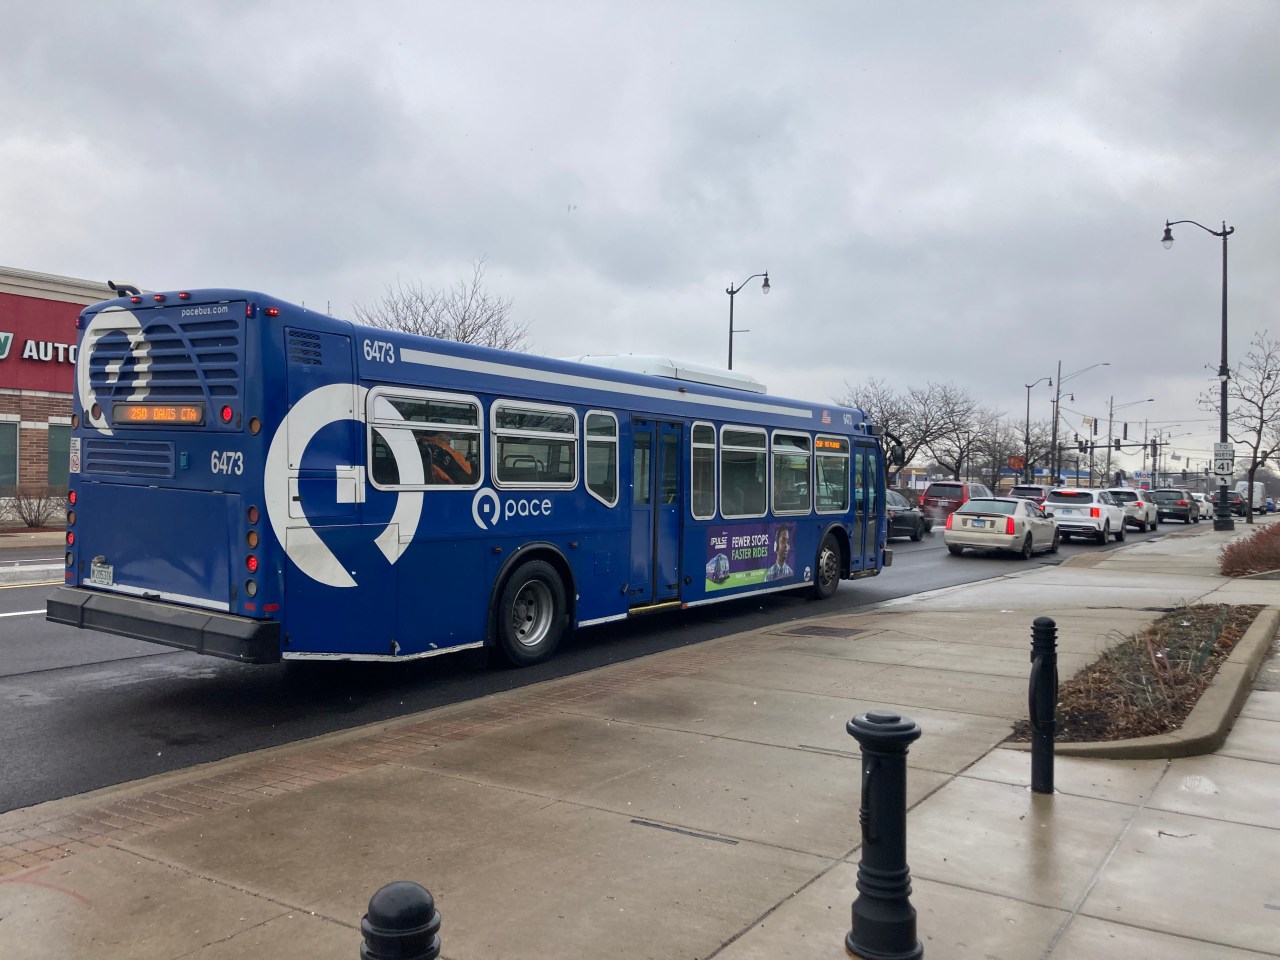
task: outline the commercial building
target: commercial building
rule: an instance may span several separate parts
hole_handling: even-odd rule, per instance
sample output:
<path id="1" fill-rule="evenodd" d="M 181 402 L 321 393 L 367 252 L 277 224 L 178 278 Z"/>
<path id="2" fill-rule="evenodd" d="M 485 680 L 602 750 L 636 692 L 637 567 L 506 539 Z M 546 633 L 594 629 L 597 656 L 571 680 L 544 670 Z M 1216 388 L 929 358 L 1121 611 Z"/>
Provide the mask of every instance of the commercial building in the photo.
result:
<path id="1" fill-rule="evenodd" d="M 0 266 L 0 497 L 20 492 L 31 497 L 62 493 L 67 487 L 70 428 L 74 387 L 76 320 L 83 306 L 116 296 L 104 282 L 81 280 Z"/>

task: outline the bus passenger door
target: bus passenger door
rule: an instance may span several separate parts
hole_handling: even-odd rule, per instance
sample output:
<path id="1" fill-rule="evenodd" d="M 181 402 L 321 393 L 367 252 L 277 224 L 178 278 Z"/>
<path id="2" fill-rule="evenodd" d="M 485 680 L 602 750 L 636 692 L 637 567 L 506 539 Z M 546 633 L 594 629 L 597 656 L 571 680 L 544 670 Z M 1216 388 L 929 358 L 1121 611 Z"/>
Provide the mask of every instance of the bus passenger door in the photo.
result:
<path id="1" fill-rule="evenodd" d="M 628 597 L 630 607 L 678 600 L 680 591 L 680 537 L 682 473 L 680 469 L 681 424 L 644 420 L 632 420 L 632 536 L 631 569 Z"/>
<path id="2" fill-rule="evenodd" d="M 877 445 L 855 443 L 852 468 L 854 475 L 854 528 L 851 540 L 851 572 L 874 569 L 877 533 L 876 519 L 878 512 L 877 505 L 883 497 L 881 487 Z"/>

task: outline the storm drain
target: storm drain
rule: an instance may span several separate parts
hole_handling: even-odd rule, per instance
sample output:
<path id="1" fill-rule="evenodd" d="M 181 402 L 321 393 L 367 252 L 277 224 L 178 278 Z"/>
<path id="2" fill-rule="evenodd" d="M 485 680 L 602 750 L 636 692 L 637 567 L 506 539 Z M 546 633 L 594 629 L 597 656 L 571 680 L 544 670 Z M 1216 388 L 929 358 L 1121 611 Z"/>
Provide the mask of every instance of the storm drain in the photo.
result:
<path id="1" fill-rule="evenodd" d="M 784 635 L 827 637 L 851 637 L 861 633 L 866 632 L 865 628 L 841 628 L 806 624 L 783 631 Z"/>

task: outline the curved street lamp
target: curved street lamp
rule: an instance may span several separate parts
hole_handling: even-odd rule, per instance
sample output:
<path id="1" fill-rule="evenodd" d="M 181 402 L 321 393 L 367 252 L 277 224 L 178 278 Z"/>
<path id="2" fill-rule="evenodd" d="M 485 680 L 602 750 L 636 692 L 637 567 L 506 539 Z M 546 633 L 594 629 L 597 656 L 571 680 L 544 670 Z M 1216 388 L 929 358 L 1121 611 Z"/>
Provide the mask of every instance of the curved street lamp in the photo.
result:
<path id="1" fill-rule="evenodd" d="M 1053 387 L 1053 379 L 1049 377 L 1043 377 L 1031 383 L 1024 385 L 1027 391 L 1026 418 L 1024 432 L 1024 460 L 1023 469 L 1024 483 L 1030 483 L 1032 479 L 1030 458 L 1030 435 L 1029 431 L 1030 419 L 1030 392 L 1032 388 L 1047 380 L 1048 386 Z"/>
<path id="2" fill-rule="evenodd" d="M 729 334 L 728 357 L 728 369 L 732 370 L 733 364 L 733 337 L 735 332 L 733 314 L 734 297 L 749 281 L 758 277 L 763 277 L 762 293 L 767 295 L 771 289 L 767 271 L 750 276 L 735 287 L 731 284 L 726 290 L 730 300 L 729 307 Z M 739 332 L 750 332 L 747 330 L 740 330 Z"/>
<path id="3" fill-rule="evenodd" d="M 1214 236 L 1222 239 L 1221 343 L 1221 355 L 1218 376 L 1221 388 L 1220 397 L 1220 445 L 1228 444 L 1228 382 L 1230 378 L 1228 363 L 1228 244 L 1227 239 L 1234 231 L 1234 227 L 1228 227 L 1223 220 L 1221 231 L 1215 231 L 1193 220 L 1166 221 L 1162 244 L 1168 250 L 1173 244 L 1172 226 L 1186 223 L 1194 225 Z M 1234 530 L 1234 524 L 1230 512 L 1226 476 L 1220 477 L 1219 494 L 1214 517 L 1214 529 L 1222 531 Z"/>
<path id="4" fill-rule="evenodd" d="M 1054 475 L 1050 482 L 1056 483 L 1060 470 L 1060 451 L 1058 440 L 1059 409 L 1061 397 L 1061 389 L 1064 382 L 1070 380 L 1099 366 L 1109 366 L 1111 362 L 1099 362 L 1069 374 L 1063 378 L 1061 371 L 1061 360 L 1057 366 L 1057 385 L 1053 407 L 1053 417 L 1051 447 L 1051 456 Z"/>

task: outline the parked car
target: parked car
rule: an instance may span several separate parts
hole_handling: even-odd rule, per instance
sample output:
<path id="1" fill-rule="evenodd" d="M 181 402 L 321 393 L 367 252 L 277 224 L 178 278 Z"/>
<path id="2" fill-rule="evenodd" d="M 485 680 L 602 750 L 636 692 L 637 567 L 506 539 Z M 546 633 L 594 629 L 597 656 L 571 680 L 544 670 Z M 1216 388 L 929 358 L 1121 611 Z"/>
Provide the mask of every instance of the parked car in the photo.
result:
<path id="1" fill-rule="evenodd" d="M 1157 529 L 1159 517 L 1158 507 L 1148 491 L 1125 487 L 1117 487 L 1106 490 L 1125 512 L 1126 523 L 1137 528 L 1141 532 Z"/>
<path id="2" fill-rule="evenodd" d="M 932 520 L 926 518 L 920 509 L 909 502 L 904 496 L 893 490 L 886 490 L 886 510 L 888 517 L 888 538 L 908 536 L 912 541 L 920 541 L 932 528 Z"/>
<path id="3" fill-rule="evenodd" d="M 1180 520 L 1185 523 L 1199 522 L 1200 518 L 1198 503 L 1190 491 L 1182 488 L 1159 488 L 1152 491 L 1152 496 L 1156 500 L 1160 520 L 1169 519 Z"/>
<path id="4" fill-rule="evenodd" d="M 1099 544 L 1105 543 L 1108 537 L 1113 537 L 1118 542 L 1124 540 L 1126 535 L 1126 520 L 1125 511 L 1106 490 L 1072 487 L 1053 488 L 1048 495 L 1045 507 L 1052 512 L 1063 540 L 1069 540 L 1073 535 L 1090 536 Z"/>
<path id="5" fill-rule="evenodd" d="M 1012 551 L 1027 560 L 1036 552 L 1058 552 L 1060 536 L 1054 520 L 1045 510 L 1028 498 L 1002 497 L 972 497 L 947 517 L 943 537 L 949 553 L 957 557 L 966 548 L 988 551 Z"/>
<path id="6" fill-rule="evenodd" d="M 989 488 L 980 483 L 964 481 L 936 481 L 929 484 L 919 498 L 918 505 L 927 518 L 935 522 L 941 522 L 956 509 L 973 497 L 991 498 L 992 494 Z"/>
<path id="7" fill-rule="evenodd" d="M 1035 500 L 1039 505 L 1043 506 L 1047 497 L 1050 487 L 1045 485 L 1031 484 L 1021 484 L 1013 486 L 1010 490 L 1009 496 L 1019 498 L 1023 498 Z"/>
<path id="8" fill-rule="evenodd" d="M 1265 498 L 1265 512 L 1268 514 L 1275 512 L 1276 508 L 1275 502 L 1273 498 L 1269 496 Z"/>

